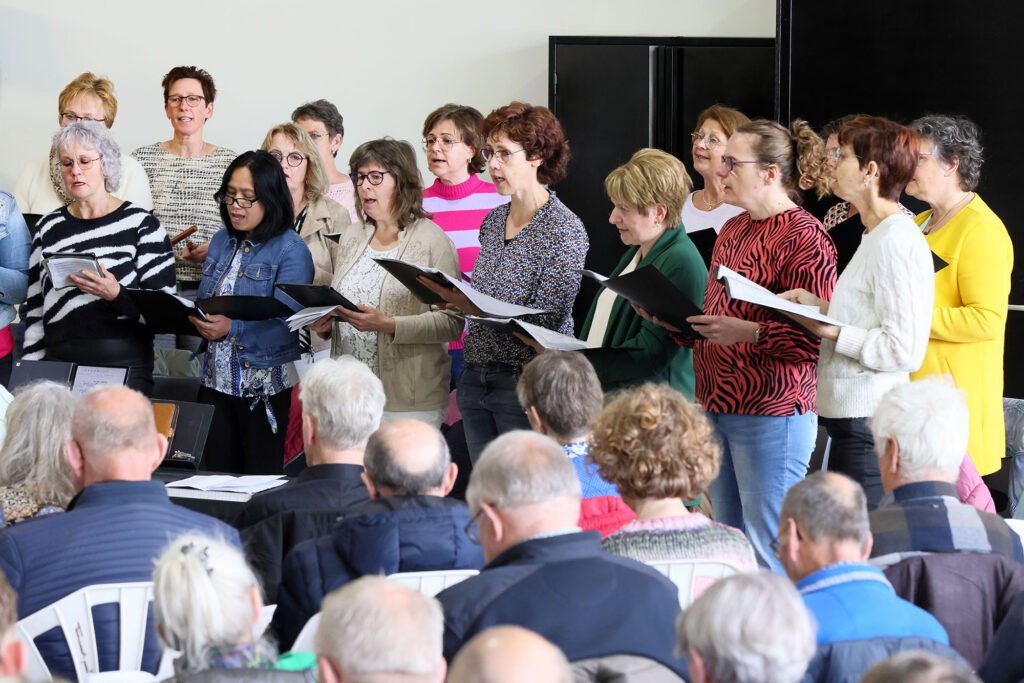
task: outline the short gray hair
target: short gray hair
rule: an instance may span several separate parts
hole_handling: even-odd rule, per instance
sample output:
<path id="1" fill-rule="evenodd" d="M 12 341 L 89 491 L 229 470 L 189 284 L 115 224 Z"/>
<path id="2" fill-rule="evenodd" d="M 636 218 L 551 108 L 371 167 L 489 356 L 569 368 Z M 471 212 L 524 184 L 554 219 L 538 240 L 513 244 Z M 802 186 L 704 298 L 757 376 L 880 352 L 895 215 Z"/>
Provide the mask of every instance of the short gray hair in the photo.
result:
<path id="1" fill-rule="evenodd" d="M 75 493 L 72 481 L 72 471 L 64 449 L 66 441 L 71 438 L 71 421 L 78 399 L 64 384 L 43 380 L 19 388 L 6 411 L 6 430 L 0 460 L 0 486 L 26 486 L 39 503 L 66 506 Z"/>
<path id="2" fill-rule="evenodd" d="M 684 654 L 692 649 L 701 655 L 708 673 L 718 683 L 793 683 L 800 681 L 816 649 L 815 628 L 810 614 L 794 586 L 782 576 L 765 571 L 737 574 L 718 580 L 684 611 L 677 620 L 677 653 Z"/>
<path id="3" fill-rule="evenodd" d="M 870 530 L 865 493 L 859 484 L 845 475 L 833 472 L 815 472 L 791 487 L 784 498 L 780 515 L 781 522 L 791 518 L 801 526 L 812 542 L 821 543 L 832 541 L 856 541 L 863 550 L 869 546 Z"/>
<path id="4" fill-rule="evenodd" d="M 83 453 L 105 455 L 127 450 L 145 449 L 150 447 L 156 434 L 155 421 L 150 400 L 139 392 L 123 387 L 101 386 L 90 391 L 76 404 L 71 425 L 72 438 L 78 443 Z M 122 401 L 115 411 L 108 406 L 99 405 L 98 395 L 111 391 L 130 392 L 142 400 L 133 407 Z"/>
<path id="5" fill-rule="evenodd" d="M 500 509 L 517 507 L 522 505 L 552 501 L 565 496 L 579 500 L 581 496 L 581 487 L 574 467 L 561 447 L 551 438 L 531 431 L 517 430 L 502 435 L 492 441 L 484 450 L 472 470 L 466 493 L 466 499 L 471 509 L 478 509 L 482 501 Z"/>
<path id="6" fill-rule="evenodd" d="M 860 683 L 982 683 L 980 678 L 964 668 L 956 661 L 921 650 L 908 650 L 896 654 L 875 664 L 863 674 Z"/>
<path id="7" fill-rule="evenodd" d="M 958 171 L 961 191 L 974 191 L 980 179 L 980 171 L 984 160 L 979 127 L 965 116 L 927 115 L 914 121 L 911 126 L 919 135 L 932 143 L 934 157 L 947 166 L 959 160 Z"/>
<path id="8" fill-rule="evenodd" d="M 889 390 L 881 399 L 870 421 L 870 426 L 879 453 L 883 453 L 884 444 L 891 435 L 899 443 L 900 465 L 904 477 L 913 481 L 922 479 L 928 471 L 937 469 L 946 473 L 951 480 L 956 480 L 968 447 L 970 421 L 969 410 L 962 390 L 958 389 L 950 376 L 930 376 L 923 379 L 899 385 Z"/>
<path id="9" fill-rule="evenodd" d="M 251 638 L 253 622 L 252 587 L 258 587 L 258 581 L 239 550 L 226 542 L 193 532 L 180 536 L 171 543 L 156 561 L 153 573 L 153 604 L 155 619 L 162 627 L 161 640 L 166 647 L 181 651 L 187 672 L 198 672 L 208 667 L 207 654 L 213 648 L 230 648 Z"/>
<path id="10" fill-rule="evenodd" d="M 60 154 L 62 149 L 67 149 L 72 143 L 77 142 L 96 151 L 102 157 L 100 162 L 106 191 L 112 194 L 121 184 L 121 156 L 120 149 L 106 125 L 102 122 L 82 120 L 63 127 L 54 134 L 52 141 L 52 165 L 53 177 L 60 178 L 65 195 L 68 191 L 63 182 L 60 163 Z"/>
<path id="11" fill-rule="evenodd" d="M 419 471 L 410 471 L 403 466 L 404 459 L 397 454 L 387 440 L 393 428 L 386 425 L 372 434 L 367 441 L 364 453 L 364 467 L 367 475 L 377 486 L 381 486 L 410 495 L 418 495 L 441 486 L 451 463 L 450 451 L 443 435 L 436 428 L 418 421 L 417 422 L 433 431 L 436 441 L 436 454 L 429 467 Z"/>
<path id="12" fill-rule="evenodd" d="M 382 383 L 366 364 L 349 355 L 334 359 L 325 359 L 318 361 L 305 373 L 299 386 L 303 414 L 316 418 L 319 436 L 328 446 L 339 449 L 362 449 L 373 432 L 378 429 L 386 400 Z"/>
<path id="13" fill-rule="evenodd" d="M 378 677 L 374 674 L 402 674 L 425 677 L 438 675 L 443 647 L 444 617 L 438 601 L 383 577 L 363 576 L 330 593 L 322 602 L 320 622 L 313 641 L 316 655 L 328 659 L 354 681 L 391 680 L 386 676 Z"/>
<path id="14" fill-rule="evenodd" d="M 519 402 L 524 411 L 533 406 L 547 427 L 561 440 L 570 440 L 585 436 L 589 432 L 588 423 L 602 410 L 603 394 L 600 381 L 590 361 L 582 353 L 561 351 L 550 351 L 538 355 L 525 366 L 516 387 Z"/>

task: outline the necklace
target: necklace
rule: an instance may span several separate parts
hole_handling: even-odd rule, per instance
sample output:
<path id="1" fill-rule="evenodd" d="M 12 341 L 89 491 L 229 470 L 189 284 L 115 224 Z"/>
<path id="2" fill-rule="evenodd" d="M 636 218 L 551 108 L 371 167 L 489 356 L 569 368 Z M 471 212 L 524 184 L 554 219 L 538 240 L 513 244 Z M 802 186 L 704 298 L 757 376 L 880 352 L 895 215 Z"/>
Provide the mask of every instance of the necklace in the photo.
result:
<path id="1" fill-rule="evenodd" d="M 706 197 L 706 190 L 701 190 L 700 195 L 701 200 L 705 207 L 705 211 L 711 211 L 718 207 L 724 203 L 724 198 L 719 201 L 713 205 L 707 202 Z"/>
<path id="2" fill-rule="evenodd" d="M 932 234 L 944 225 L 950 217 L 954 216 L 958 210 L 967 204 L 974 196 L 974 192 L 967 192 L 963 198 L 944 212 L 938 220 L 934 220 L 934 210 L 931 218 L 928 222 L 928 225 L 925 234 Z"/>

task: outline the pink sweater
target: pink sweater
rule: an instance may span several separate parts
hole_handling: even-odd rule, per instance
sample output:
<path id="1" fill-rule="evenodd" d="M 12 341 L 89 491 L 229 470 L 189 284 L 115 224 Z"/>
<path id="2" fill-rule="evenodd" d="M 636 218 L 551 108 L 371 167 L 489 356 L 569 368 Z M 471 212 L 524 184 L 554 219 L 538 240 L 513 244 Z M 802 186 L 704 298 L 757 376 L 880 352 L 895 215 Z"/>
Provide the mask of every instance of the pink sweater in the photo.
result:
<path id="1" fill-rule="evenodd" d="M 457 185 L 443 185 L 439 179 L 423 191 L 424 200 L 423 207 L 424 211 L 433 215 L 433 219 L 451 238 L 457 250 L 460 272 L 471 274 L 475 261 L 480 250 L 479 230 L 484 217 L 494 208 L 508 202 L 509 198 L 498 194 L 493 184 L 482 180 L 476 175 L 471 175 L 469 179 Z M 449 349 L 462 349 L 462 339 L 450 344 Z"/>

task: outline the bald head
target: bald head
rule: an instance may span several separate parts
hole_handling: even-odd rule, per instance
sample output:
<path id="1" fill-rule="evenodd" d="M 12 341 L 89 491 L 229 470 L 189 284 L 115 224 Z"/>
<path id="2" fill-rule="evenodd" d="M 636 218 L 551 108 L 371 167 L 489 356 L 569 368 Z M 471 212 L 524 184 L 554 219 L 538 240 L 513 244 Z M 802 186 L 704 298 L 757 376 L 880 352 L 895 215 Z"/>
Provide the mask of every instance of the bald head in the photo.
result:
<path id="1" fill-rule="evenodd" d="M 404 419 L 384 424 L 369 437 L 364 454 L 364 465 L 371 489 L 382 495 L 446 495 L 454 481 L 455 466 L 451 462 L 448 447 L 441 433 L 434 427 L 418 420 Z"/>
<path id="2" fill-rule="evenodd" d="M 465 644 L 454 659 L 447 679 L 447 683 L 517 683 L 524 680 L 533 683 L 572 683 L 572 673 L 567 659 L 559 649 L 540 635 L 519 626 L 496 626 L 481 632 Z"/>

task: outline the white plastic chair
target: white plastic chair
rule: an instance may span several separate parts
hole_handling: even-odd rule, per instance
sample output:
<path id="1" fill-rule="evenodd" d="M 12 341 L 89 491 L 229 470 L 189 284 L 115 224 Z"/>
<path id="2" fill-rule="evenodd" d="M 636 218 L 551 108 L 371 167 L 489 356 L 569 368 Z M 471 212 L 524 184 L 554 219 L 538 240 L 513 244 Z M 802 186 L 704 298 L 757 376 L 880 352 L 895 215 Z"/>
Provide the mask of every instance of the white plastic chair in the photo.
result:
<path id="1" fill-rule="evenodd" d="M 118 671 L 140 672 L 148 615 L 148 607 L 153 598 L 151 582 L 132 583 L 95 585 L 82 588 L 17 622 L 17 634 L 27 645 L 28 664 L 25 674 L 26 679 L 32 681 L 50 681 L 52 677 L 34 642 L 36 637 L 54 628 L 61 628 L 79 680 L 85 681 L 98 672 L 98 653 L 92 611 L 93 606 L 118 602 L 120 615 Z"/>
<path id="2" fill-rule="evenodd" d="M 313 638 L 321 619 L 321 613 L 319 611 L 309 619 L 300 632 L 291 648 L 291 651 L 298 652 L 314 652 L 313 642 Z"/>
<path id="3" fill-rule="evenodd" d="M 161 680 L 156 676 L 147 672 L 139 671 L 112 671 L 91 674 L 85 679 L 85 683 L 146 683 Z"/>
<path id="4" fill-rule="evenodd" d="M 447 570 L 397 573 L 389 575 L 386 578 L 397 582 L 426 596 L 433 597 L 445 589 L 478 574 L 478 570 L 470 569 L 463 570 Z"/>
<path id="5" fill-rule="evenodd" d="M 683 610 L 717 580 L 733 574 L 743 572 L 740 568 L 724 561 L 708 560 L 670 560 L 666 561 L 650 561 L 645 564 L 656 569 L 678 586 L 680 606 Z"/>

